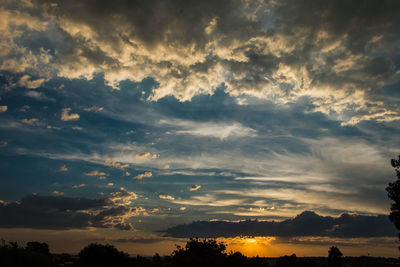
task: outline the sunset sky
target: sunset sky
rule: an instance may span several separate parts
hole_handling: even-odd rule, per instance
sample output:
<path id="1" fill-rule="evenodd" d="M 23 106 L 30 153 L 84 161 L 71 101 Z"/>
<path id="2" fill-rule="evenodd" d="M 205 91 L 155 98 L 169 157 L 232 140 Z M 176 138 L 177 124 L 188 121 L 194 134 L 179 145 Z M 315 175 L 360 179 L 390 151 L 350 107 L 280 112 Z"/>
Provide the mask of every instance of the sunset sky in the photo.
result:
<path id="1" fill-rule="evenodd" d="M 67 0 L 1 0 L 0 5 L 0 238 L 21 243 L 33 240 L 49 243 L 52 252 L 76 252 L 91 242 L 110 243 L 131 254 L 152 255 L 156 252 L 165 255 L 190 237 L 216 238 L 249 256 L 278 256 L 295 253 L 299 256 L 326 256 L 329 246 L 338 245 L 344 255 L 398 256 L 397 231 L 387 217 L 390 205 L 384 188 L 396 177 L 389 161 L 400 153 L 400 1 L 298 0 Z"/>

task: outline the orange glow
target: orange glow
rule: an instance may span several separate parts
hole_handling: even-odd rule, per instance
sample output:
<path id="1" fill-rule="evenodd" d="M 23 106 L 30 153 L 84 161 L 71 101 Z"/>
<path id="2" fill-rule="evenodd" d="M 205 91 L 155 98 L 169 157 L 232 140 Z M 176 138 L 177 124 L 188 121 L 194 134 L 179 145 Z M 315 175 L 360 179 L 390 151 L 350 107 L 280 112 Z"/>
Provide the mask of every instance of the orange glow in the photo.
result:
<path id="1" fill-rule="evenodd" d="M 270 243 L 275 240 L 275 237 L 235 237 L 233 238 L 222 238 L 218 240 L 224 242 L 227 246 L 227 251 L 238 252 L 242 253 L 243 255 L 251 257 L 256 256 L 264 257 L 265 256 L 270 256 L 272 251 L 274 250 Z"/>

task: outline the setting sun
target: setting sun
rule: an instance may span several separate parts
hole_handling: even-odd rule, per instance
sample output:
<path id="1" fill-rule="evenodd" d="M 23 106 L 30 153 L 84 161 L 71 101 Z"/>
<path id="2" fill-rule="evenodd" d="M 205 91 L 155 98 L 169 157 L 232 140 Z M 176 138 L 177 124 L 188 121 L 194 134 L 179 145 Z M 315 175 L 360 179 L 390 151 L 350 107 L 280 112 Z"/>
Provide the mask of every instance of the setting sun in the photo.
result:
<path id="1" fill-rule="evenodd" d="M 227 246 L 227 250 L 234 252 L 239 252 L 246 256 L 250 257 L 255 256 L 265 257 L 266 256 L 270 256 L 270 251 L 273 250 L 270 243 L 276 239 L 275 237 L 235 237 L 233 238 L 223 238 L 219 240 L 224 242 Z"/>

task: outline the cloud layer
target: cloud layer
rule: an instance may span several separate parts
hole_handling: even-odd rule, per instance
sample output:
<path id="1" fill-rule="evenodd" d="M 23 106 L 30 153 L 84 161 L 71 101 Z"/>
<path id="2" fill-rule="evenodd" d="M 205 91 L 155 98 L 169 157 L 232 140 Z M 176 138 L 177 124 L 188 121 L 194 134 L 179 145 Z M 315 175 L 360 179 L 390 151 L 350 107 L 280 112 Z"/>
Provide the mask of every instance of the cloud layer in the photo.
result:
<path id="1" fill-rule="evenodd" d="M 302 236 L 313 236 L 347 238 L 370 237 L 391 237 L 396 236 L 396 229 L 389 220 L 387 216 L 370 216 L 343 214 L 339 217 L 322 216 L 310 211 L 305 211 L 294 218 L 285 220 L 278 222 L 250 220 L 238 222 L 214 221 L 204 222 L 206 221 L 199 221 L 188 224 L 174 226 L 162 232 L 168 236 L 184 238 L 195 237 L 209 238 L 224 237 L 249 236 L 299 237 Z"/>

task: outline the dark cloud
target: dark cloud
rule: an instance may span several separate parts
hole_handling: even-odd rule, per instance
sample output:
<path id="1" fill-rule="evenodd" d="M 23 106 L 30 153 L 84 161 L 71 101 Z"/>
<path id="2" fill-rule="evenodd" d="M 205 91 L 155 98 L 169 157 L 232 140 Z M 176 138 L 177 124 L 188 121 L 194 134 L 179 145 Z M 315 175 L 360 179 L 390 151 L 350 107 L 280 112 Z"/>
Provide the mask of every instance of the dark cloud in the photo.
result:
<path id="1" fill-rule="evenodd" d="M 128 223 L 126 223 L 120 218 L 132 212 L 131 208 L 119 206 L 117 207 L 109 207 L 112 203 L 106 198 L 91 199 L 83 198 L 77 198 L 58 196 L 50 196 L 31 195 L 22 198 L 20 202 L 15 202 L 0 205 L 0 227 L 12 228 L 23 227 L 42 229 L 68 229 L 94 227 L 105 228 L 117 228 L 123 230 L 131 230 L 132 226 Z"/>
<path id="2" fill-rule="evenodd" d="M 282 222 L 267 221 L 263 222 L 255 220 L 249 220 L 238 222 L 212 221 L 211 222 L 199 221 L 188 224 L 174 226 L 162 232 L 168 236 L 179 237 L 202 237 L 206 238 L 217 237 L 256 236 L 270 236 L 285 237 L 308 236 L 320 236 L 349 238 L 358 237 L 389 237 L 396 236 L 396 230 L 386 215 L 371 216 L 343 214 L 339 217 L 322 216 L 310 211 L 305 211 L 294 218 L 281 221 Z"/>

